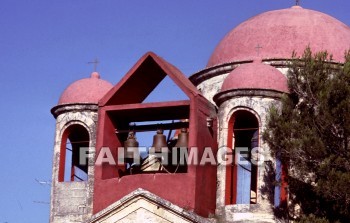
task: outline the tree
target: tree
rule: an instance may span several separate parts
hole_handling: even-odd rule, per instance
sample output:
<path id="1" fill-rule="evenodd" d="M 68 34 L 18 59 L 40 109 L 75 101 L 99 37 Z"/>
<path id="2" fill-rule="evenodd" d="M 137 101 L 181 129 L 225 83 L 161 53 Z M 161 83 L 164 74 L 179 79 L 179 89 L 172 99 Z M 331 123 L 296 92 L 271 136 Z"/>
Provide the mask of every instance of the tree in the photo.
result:
<path id="1" fill-rule="evenodd" d="M 263 138 L 268 144 L 273 155 L 279 159 L 288 169 L 289 200 L 286 212 L 289 218 L 294 218 L 302 222 L 321 222 L 350 222 L 350 51 L 345 52 L 345 64 L 332 63 L 332 57 L 325 52 L 313 54 L 308 47 L 301 58 L 293 57 L 287 76 L 290 93 L 282 98 L 281 106 L 271 107 L 266 128 L 263 134 Z M 300 216 L 295 212 L 301 212 Z"/>

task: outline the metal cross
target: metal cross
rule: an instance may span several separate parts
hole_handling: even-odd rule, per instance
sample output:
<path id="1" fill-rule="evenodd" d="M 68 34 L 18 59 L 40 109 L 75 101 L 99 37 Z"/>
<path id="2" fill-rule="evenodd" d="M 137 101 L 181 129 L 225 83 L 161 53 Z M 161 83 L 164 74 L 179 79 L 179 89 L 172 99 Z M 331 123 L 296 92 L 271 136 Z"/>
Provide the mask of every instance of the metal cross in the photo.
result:
<path id="1" fill-rule="evenodd" d="M 255 48 L 257 52 L 258 57 L 260 54 L 260 49 L 264 48 L 262 46 L 261 47 L 259 43 Z"/>
<path id="2" fill-rule="evenodd" d="M 296 5 L 300 5 L 300 0 L 296 0 Z"/>
<path id="3" fill-rule="evenodd" d="M 87 63 L 90 64 L 94 64 L 94 72 L 98 71 L 97 70 L 97 66 L 99 63 L 98 59 L 97 58 L 93 61 Z"/>

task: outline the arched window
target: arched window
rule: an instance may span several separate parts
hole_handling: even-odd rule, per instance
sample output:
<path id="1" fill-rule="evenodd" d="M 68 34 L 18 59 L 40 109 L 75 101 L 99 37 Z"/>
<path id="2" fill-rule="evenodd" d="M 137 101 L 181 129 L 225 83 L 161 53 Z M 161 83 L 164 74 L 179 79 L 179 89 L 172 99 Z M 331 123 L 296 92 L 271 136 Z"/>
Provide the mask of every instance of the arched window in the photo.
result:
<path id="1" fill-rule="evenodd" d="M 88 174 L 88 161 L 87 156 L 89 144 L 89 134 L 85 127 L 81 125 L 77 124 L 73 124 L 66 129 L 62 137 L 61 145 L 60 158 L 59 170 L 58 177 L 59 182 L 70 181 L 86 181 Z"/>
<path id="2" fill-rule="evenodd" d="M 252 149 L 259 146 L 259 124 L 257 118 L 251 112 L 244 110 L 239 110 L 233 114 L 229 123 L 228 145 L 234 150 L 233 154 L 235 162 L 231 165 L 227 166 L 226 183 L 226 196 L 225 200 L 226 204 L 253 204 L 257 202 L 257 184 L 258 172 L 257 167 L 253 161 L 254 157 L 252 157 Z"/>

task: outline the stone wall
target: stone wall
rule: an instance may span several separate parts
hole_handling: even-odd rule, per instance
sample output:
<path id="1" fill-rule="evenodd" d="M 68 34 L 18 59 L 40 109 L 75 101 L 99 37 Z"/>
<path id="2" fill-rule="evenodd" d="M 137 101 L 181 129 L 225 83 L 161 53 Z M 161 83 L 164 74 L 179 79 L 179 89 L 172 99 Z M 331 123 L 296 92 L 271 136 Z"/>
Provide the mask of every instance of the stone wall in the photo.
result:
<path id="1" fill-rule="evenodd" d="M 223 95 L 214 102 L 214 96 L 218 94 L 225 79 L 233 69 L 240 65 L 238 63 L 221 65 L 214 69 L 205 70 L 194 75 L 189 79 L 193 82 L 206 98 L 218 106 L 218 144 L 220 148 L 232 145 L 227 145 L 228 137 L 233 137 L 228 135 L 229 121 L 233 114 L 239 110 L 246 110 L 255 115 L 259 122 L 259 147 L 262 149 L 258 152 L 263 155 L 265 161 L 263 165 L 258 167 L 258 191 L 257 204 L 247 204 L 225 205 L 226 171 L 226 166 L 219 163 L 217 170 L 217 191 L 216 214 L 216 219 L 220 222 L 276 222 L 273 215 L 273 205 L 271 195 L 266 194 L 266 187 L 271 187 L 267 190 L 273 191 L 274 186 L 265 181 L 269 171 L 273 171 L 275 164 L 275 160 L 271 157 L 269 149 L 267 145 L 262 139 L 262 133 L 266 126 L 268 112 L 271 105 L 280 106 L 280 98 L 282 94 L 278 92 L 259 90 L 250 91 L 244 90 Z M 275 67 L 285 75 L 288 70 L 284 61 L 277 61 L 264 62 Z"/>
<path id="2" fill-rule="evenodd" d="M 232 145 L 227 145 L 228 137 L 233 137 L 228 135 L 228 124 L 230 119 L 235 112 L 241 110 L 245 110 L 250 112 L 256 116 L 259 123 L 259 145 L 260 149 L 259 152 L 264 158 L 264 164 L 258 167 L 258 191 L 257 204 L 248 205 L 249 208 L 246 208 L 247 205 L 225 205 L 226 171 L 226 166 L 220 164 L 218 165 L 217 176 L 218 181 L 217 185 L 217 203 L 216 214 L 225 218 L 228 222 L 241 219 L 245 216 L 249 219 L 255 218 L 254 215 L 260 216 L 264 215 L 268 219 L 273 219 L 272 212 L 272 205 L 267 195 L 263 193 L 266 185 L 264 181 L 264 178 L 266 174 L 266 164 L 273 162 L 268 147 L 261 138 L 261 135 L 266 125 L 266 117 L 270 107 L 273 103 L 278 106 L 279 101 L 274 98 L 270 98 L 257 96 L 238 96 L 240 97 L 231 98 L 220 105 L 218 114 L 219 124 L 219 148 L 227 146 L 232 148 Z"/>
<path id="3" fill-rule="evenodd" d="M 84 222 L 92 216 L 94 173 L 94 158 L 96 138 L 97 110 L 97 105 L 87 105 L 81 104 L 79 105 L 72 105 L 58 106 L 52 109 L 52 113 L 56 118 L 56 128 L 54 149 L 52 179 L 50 217 L 50 223 Z M 88 168 L 87 181 L 75 182 L 59 182 L 58 177 L 60 158 L 61 142 L 64 132 L 70 126 L 77 124 L 85 127 L 89 134 L 89 151 Z"/>

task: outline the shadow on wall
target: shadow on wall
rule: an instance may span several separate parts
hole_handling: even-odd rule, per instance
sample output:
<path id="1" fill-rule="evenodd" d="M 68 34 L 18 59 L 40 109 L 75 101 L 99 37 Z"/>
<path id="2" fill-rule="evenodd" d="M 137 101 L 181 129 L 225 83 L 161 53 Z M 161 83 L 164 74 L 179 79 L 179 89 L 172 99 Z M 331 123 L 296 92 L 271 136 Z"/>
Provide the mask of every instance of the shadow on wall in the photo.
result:
<path id="1" fill-rule="evenodd" d="M 276 170 L 273 162 L 269 161 L 265 163 L 265 172 L 263 180 L 265 183 L 263 187 L 261 189 L 262 196 L 268 197 L 267 198 L 269 202 L 273 207 L 274 216 L 281 221 L 284 222 L 288 216 L 286 206 L 286 202 L 281 202 L 277 207 L 275 206 L 276 202 L 275 196 L 275 190 L 279 185 L 280 187 L 280 182 L 276 181 Z"/>
<path id="2" fill-rule="evenodd" d="M 263 180 L 263 182 L 265 182 L 264 186 L 261 189 L 261 191 L 262 195 L 267 197 L 270 204 L 274 205 L 274 195 L 275 187 L 277 183 L 275 179 L 276 179 L 276 173 L 273 162 L 269 161 L 267 162 L 265 162 L 265 172 Z"/>

